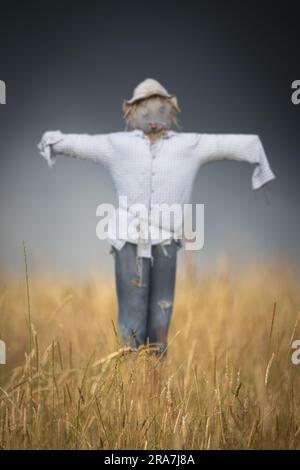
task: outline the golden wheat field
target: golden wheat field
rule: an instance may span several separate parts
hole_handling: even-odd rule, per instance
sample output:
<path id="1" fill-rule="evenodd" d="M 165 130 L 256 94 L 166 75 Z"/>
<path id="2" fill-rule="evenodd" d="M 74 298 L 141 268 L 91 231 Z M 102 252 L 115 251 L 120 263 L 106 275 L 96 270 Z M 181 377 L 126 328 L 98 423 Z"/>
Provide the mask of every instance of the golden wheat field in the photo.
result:
<path id="1" fill-rule="evenodd" d="M 0 281 L 0 336 L 7 344 L 7 365 L 0 367 L 0 445 L 2 449 L 278 449 L 300 449 L 300 367 L 291 364 L 291 345 L 293 339 L 300 338 L 299 320 L 300 304 L 299 280 L 287 264 L 280 262 L 267 266 L 255 264 L 244 269 L 224 265 L 214 272 L 203 272 L 188 263 L 178 272 L 175 305 L 169 336 L 169 352 L 166 362 L 150 354 L 147 348 L 136 352 L 121 349 L 116 335 L 117 309 L 113 279 L 98 276 L 82 281 L 50 276 L 29 277 L 26 285 L 26 276 L 15 278 L 2 274 Z"/>

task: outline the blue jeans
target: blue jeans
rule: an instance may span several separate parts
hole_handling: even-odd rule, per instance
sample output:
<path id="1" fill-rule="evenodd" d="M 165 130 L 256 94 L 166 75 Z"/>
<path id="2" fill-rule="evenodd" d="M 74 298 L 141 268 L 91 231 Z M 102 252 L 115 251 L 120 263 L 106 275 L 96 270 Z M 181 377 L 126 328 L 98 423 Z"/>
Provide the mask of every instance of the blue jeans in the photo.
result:
<path id="1" fill-rule="evenodd" d="M 173 307 L 176 273 L 177 252 L 179 248 L 178 243 L 173 240 L 170 245 L 154 245 L 152 248 L 153 264 L 149 258 L 137 258 L 136 253 L 137 247 L 135 243 L 126 242 L 120 251 L 112 247 L 115 260 L 115 277 L 119 311 L 118 320 L 119 333 L 122 344 L 135 348 L 148 343 L 158 355 L 166 356 L 167 350 L 167 338 Z"/>

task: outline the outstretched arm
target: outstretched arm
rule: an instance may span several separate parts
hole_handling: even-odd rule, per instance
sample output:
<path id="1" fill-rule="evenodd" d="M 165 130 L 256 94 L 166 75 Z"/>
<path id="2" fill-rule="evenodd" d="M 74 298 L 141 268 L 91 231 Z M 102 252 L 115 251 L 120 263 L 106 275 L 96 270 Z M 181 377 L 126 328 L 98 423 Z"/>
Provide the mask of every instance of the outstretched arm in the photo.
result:
<path id="1" fill-rule="evenodd" d="M 110 140 L 109 139 L 108 134 L 90 135 L 86 134 L 64 134 L 59 131 L 49 131 L 44 133 L 38 146 L 40 153 L 47 161 L 51 168 L 55 162 L 56 155 L 63 154 L 71 157 L 105 163 L 109 160 L 109 156 L 111 152 Z"/>
<path id="2" fill-rule="evenodd" d="M 252 189 L 258 189 L 276 177 L 272 171 L 259 136 L 254 134 L 202 134 L 199 142 L 200 146 L 201 159 L 201 165 L 213 161 L 225 159 L 231 159 L 239 161 L 244 161 L 256 165 L 252 175 Z"/>

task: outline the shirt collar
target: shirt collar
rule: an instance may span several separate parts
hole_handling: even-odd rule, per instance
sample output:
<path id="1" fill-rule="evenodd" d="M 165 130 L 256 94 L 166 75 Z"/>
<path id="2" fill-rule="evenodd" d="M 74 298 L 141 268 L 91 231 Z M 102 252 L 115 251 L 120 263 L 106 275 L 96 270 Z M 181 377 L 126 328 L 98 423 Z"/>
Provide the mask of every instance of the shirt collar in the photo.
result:
<path id="1" fill-rule="evenodd" d="M 143 138 L 147 138 L 146 134 L 140 129 L 135 129 L 131 131 L 128 131 L 128 134 L 132 136 L 138 136 Z M 167 130 L 165 134 L 160 138 L 166 139 L 178 134 L 178 132 L 171 130 Z"/>

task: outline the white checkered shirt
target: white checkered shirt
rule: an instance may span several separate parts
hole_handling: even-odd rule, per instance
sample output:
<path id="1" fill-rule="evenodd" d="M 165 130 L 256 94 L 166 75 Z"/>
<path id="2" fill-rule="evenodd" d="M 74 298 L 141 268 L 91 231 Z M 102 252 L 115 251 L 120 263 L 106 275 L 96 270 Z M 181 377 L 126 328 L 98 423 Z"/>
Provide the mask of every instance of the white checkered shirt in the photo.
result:
<path id="1" fill-rule="evenodd" d="M 142 222 L 141 233 L 148 233 L 148 239 L 138 241 L 138 252 L 140 257 L 151 257 L 151 248 L 153 244 L 163 242 L 168 243 L 174 238 L 180 240 L 182 235 L 182 219 L 173 222 L 173 226 L 161 227 L 163 233 L 159 239 L 151 238 L 151 232 L 154 225 L 151 214 L 151 206 L 165 204 L 180 204 L 182 207 L 189 202 L 195 177 L 200 167 L 209 162 L 226 159 L 247 162 L 255 166 L 252 175 L 252 188 L 257 189 L 276 177 L 271 169 L 259 136 L 252 134 L 223 134 L 187 133 L 170 130 L 153 144 L 142 130 L 135 130 L 95 135 L 79 134 L 64 134 L 59 131 L 51 131 L 44 134 L 38 147 L 42 156 L 47 159 L 49 165 L 53 166 L 57 154 L 64 154 L 76 158 L 90 160 L 101 163 L 108 168 L 120 200 L 120 196 L 127 197 L 127 208 L 123 207 L 119 204 L 116 220 L 111 223 L 109 237 L 111 244 L 120 250 L 127 241 L 132 241 L 129 236 L 119 237 L 115 222 L 122 219 L 122 213 L 131 214 L 126 223 L 131 223 L 137 214 L 129 209 L 137 204 L 142 204 L 148 208 L 150 216 Z M 122 232 L 127 233 L 125 226 Z"/>

